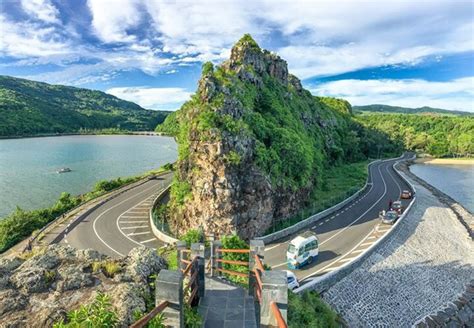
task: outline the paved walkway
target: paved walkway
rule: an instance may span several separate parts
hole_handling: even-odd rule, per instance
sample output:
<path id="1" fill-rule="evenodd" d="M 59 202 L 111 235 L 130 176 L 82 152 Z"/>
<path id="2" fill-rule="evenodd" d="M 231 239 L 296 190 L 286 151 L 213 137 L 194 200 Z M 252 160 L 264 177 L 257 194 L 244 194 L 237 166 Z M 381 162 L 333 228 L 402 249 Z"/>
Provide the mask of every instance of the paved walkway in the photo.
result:
<path id="1" fill-rule="evenodd" d="M 219 279 L 206 277 L 206 288 L 205 297 L 201 299 L 198 310 L 204 318 L 204 328 L 230 328 L 239 327 L 252 328 L 257 327 L 256 323 L 254 301 L 253 297 L 248 296 L 248 291 L 243 288 L 234 286 Z"/>

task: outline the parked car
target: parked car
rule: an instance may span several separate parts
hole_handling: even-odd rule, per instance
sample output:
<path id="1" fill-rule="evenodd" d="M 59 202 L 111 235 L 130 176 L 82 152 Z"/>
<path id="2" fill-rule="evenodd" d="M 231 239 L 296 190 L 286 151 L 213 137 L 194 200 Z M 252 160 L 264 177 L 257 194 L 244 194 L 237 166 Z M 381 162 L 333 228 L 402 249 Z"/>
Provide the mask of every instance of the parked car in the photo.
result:
<path id="1" fill-rule="evenodd" d="M 298 286 L 300 286 L 296 276 L 294 273 L 288 270 L 286 270 L 287 276 L 288 289 L 293 290 L 300 287 Z"/>
<path id="2" fill-rule="evenodd" d="M 318 254 L 318 239 L 314 234 L 310 234 L 308 237 L 298 236 L 291 241 L 288 246 L 287 253 L 287 264 L 290 269 L 297 269 L 307 264 L 311 264 L 313 261 L 317 260 Z"/>
<path id="3" fill-rule="evenodd" d="M 385 213 L 385 215 L 381 218 L 382 223 L 387 224 L 394 224 L 397 220 L 399 217 L 398 213 L 395 211 L 389 211 Z"/>
<path id="4" fill-rule="evenodd" d="M 412 197 L 412 193 L 408 190 L 403 190 L 400 196 L 401 199 L 411 199 Z"/>
<path id="5" fill-rule="evenodd" d="M 395 201 L 392 203 L 392 207 L 391 210 L 395 211 L 399 214 L 401 214 L 403 212 L 403 208 L 402 203 L 401 201 Z"/>

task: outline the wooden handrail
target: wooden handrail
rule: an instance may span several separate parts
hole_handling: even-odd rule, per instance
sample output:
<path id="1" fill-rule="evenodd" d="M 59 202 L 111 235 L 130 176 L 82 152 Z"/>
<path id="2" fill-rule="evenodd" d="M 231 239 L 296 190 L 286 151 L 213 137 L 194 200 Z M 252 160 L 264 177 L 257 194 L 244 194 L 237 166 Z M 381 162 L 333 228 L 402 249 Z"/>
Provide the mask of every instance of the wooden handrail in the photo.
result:
<path id="1" fill-rule="evenodd" d="M 256 266 L 259 270 L 263 272 L 264 270 L 265 272 L 265 270 L 261 261 L 260 257 L 256 254 L 255 255 L 255 262 Z"/>
<path id="2" fill-rule="evenodd" d="M 248 253 L 251 251 L 248 249 L 217 249 L 217 252 L 226 253 Z"/>
<path id="3" fill-rule="evenodd" d="M 261 290 L 263 286 L 263 284 L 261 280 L 260 272 L 256 269 L 254 269 L 254 272 L 257 283 L 257 287 Z"/>
<path id="4" fill-rule="evenodd" d="M 184 264 L 188 264 L 192 262 L 193 261 L 182 259 L 181 258 L 181 262 L 186 263 Z"/>
<path id="5" fill-rule="evenodd" d="M 232 275 L 235 275 L 243 277 L 248 277 L 248 274 L 235 271 L 228 270 L 220 268 L 218 268 L 215 270 L 225 273 Z"/>
<path id="6" fill-rule="evenodd" d="M 160 313 L 168 306 L 169 306 L 169 302 L 167 301 L 163 301 L 151 311 L 147 314 L 131 325 L 129 328 L 140 328 L 145 327 L 145 325 L 151 321 L 154 317 Z"/>
<path id="7" fill-rule="evenodd" d="M 190 262 L 184 270 L 182 270 L 183 274 L 183 276 L 186 276 L 190 271 L 192 267 L 194 262 L 198 259 L 196 257 L 194 260 Z"/>
<path id="8" fill-rule="evenodd" d="M 271 302 L 270 305 L 270 307 L 276 319 L 278 328 L 287 328 L 287 324 L 284 319 L 278 306 L 275 302 Z"/>
<path id="9" fill-rule="evenodd" d="M 243 265 L 248 266 L 249 264 L 249 262 L 247 261 L 229 260 L 219 259 L 216 259 L 216 262 L 219 262 L 227 264 Z"/>

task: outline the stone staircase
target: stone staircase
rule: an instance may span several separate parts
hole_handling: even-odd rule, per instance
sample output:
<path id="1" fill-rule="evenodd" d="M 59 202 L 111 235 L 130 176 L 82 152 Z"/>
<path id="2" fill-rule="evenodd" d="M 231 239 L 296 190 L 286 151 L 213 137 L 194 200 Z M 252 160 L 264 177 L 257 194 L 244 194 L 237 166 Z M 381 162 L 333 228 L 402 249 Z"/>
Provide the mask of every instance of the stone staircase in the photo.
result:
<path id="1" fill-rule="evenodd" d="M 225 328 L 244 327 L 252 328 L 257 327 L 256 319 L 254 298 L 248 295 L 248 290 L 234 285 L 218 278 L 206 277 L 205 287 L 206 286 L 205 296 L 200 299 L 198 310 L 204 319 L 203 327 L 208 328 Z"/>

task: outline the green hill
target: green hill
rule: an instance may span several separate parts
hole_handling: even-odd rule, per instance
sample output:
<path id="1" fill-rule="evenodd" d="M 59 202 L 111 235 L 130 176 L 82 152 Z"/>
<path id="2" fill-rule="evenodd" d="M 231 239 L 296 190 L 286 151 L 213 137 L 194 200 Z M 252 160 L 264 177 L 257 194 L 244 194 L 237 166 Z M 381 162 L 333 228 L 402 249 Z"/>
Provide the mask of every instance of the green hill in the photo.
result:
<path id="1" fill-rule="evenodd" d="M 361 106 L 353 106 L 354 113 L 363 113 L 367 112 L 386 113 L 412 114 L 434 114 L 454 116 L 473 116 L 474 113 L 470 112 L 462 111 L 450 110 L 435 108 L 430 107 L 426 106 L 418 108 L 412 108 L 393 106 L 377 104 Z"/>
<path id="2" fill-rule="evenodd" d="M 315 97 L 302 87 L 300 80 L 288 72 L 287 63 L 277 55 L 262 49 L 248 34 L 232 47 L 230 59 L 215 67 L 210 63 L 204 64 L 197 92 L 180 110 L 170 116 L 157 129 L 176 136 L 178 144 L 178 158 L 174 183 L 171 190 L 171 200 L 167 211 L 168 223 L 178 235 L 192 228 L 201 228 L 207 233 L 219 233 L 223 235 L 236 232 L 243 237 L 250 238 L 263 234 L 273 222 L 286 220 L 307 204 L 316 190 L 324 188 L 324 171 L 340 164 L 354 162 L 377 156 L 378 144 L 384 152 L 401 153 L 401 144 L 388 139 L 383 132 L 365 128 L 353 118 L 351 106 L 347 101 L 324 97 Z"/>
<path id="3" fill-rule="evenodd" d="M 157 124 L 163 121 L 169 112 L 146 110 L 134 103 L 123 100 L 103 92 L 60 85 L 55 85 L 7 76 L 0 76 L 0 136 L 11 136 L 34 135 L 46 133 L 55 133 L 76 132 L 82 129 L 104 129 L 115 128 L 123 130 L 153 130 Z"/>

